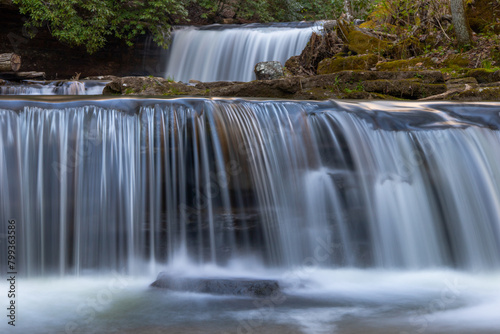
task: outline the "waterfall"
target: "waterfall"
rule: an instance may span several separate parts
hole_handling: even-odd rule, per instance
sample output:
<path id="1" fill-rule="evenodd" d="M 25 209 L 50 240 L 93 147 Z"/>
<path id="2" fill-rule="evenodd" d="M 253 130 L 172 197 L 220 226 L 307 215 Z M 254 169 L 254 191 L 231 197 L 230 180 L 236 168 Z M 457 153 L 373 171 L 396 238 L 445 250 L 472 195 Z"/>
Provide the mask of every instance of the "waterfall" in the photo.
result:
<path id="1" fill-rule="evenodd" d="M 109 81 L 92 80 L 78 81 L 51 81 L 47 82 L 43 81 L 28 81 L 28 80 L 21 83 L 10 83 L 8 82 L 0 86 L 0 95 L 101 95 L 105 86 Z"/>
<path id="2" fill-rule="evenodd" d="M 170 77 L 178 81 L 187 82 L 192 79 L 205 82 L 218 81 L 248 81 L 255 80 L 254 67 L 258 62 L 267 61 L 280 61 L 283 66 L 288 58 L 300 54 L 306 45 L 313 31 L 317 30 L 319 26 L 302 23 L 295 24 L 279 24 L 267 25 L 259 24 L 224 26 L 217 25 L 201 27 L 187 27 L 175 30 L 173 34 L 173 40 L 168 52 L 167 61 L 166 77 Z"/>
<path id="3" fill-rule="evenodd" d="M 52 274 L 82 274 L 89 271 L 125 268 L 130 272 L 149 270 L 156 272 L 156 266 L 184 257 L 195 263 L 215 263 L 222 266 L 233 259 L 251 256 L 267 266 L 291 268 L 310 258 L 325 267 L 419 268 L 444 267 L 471 270 L 491 270 L 500 266 L 500 172 L 498 104 L 465 105 L 402 103 L 356 103 L 187 99 L 162 100 L 113 99 L 54 103 L 32 101 L 4 100 L 0 106 L 0 220 L 18 220 L 19 270 L 29 276 Z M 1 224 L 1 236 L 7 236 L 7 224 Z M 6 259 L 1 257 L 0 266 L 6 266 Z"/>

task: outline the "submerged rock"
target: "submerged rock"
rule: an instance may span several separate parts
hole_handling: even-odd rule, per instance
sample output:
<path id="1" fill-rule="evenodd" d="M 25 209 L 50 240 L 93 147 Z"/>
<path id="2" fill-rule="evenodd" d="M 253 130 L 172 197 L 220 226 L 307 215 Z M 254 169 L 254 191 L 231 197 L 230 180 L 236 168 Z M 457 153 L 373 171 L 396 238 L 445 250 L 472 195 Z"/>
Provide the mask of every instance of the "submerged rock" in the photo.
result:
<path id="1" fill-rule="evenodd" d="M 168 289 L 178 291 L 182 291 L 206 293 L 224 295 L 250 296 L 253 297 L 268 297 L 280 293 L 280 287 L 277 280 L 242 279 L 240 278 L 235 279 L 203 278 L 174 277 L 162 271 L 158 276 L 156 281 L 151 284 L 152 287 Z"/>
<path id="2" fill-rule="evenodd" d="M 254 71 L 258 80 L 274 80 L 282 78 L 284 75 L 283 68 L 282 64 L 278 61 L 268 61 L 266 62 L 260 62 L 255 65 Z"/>

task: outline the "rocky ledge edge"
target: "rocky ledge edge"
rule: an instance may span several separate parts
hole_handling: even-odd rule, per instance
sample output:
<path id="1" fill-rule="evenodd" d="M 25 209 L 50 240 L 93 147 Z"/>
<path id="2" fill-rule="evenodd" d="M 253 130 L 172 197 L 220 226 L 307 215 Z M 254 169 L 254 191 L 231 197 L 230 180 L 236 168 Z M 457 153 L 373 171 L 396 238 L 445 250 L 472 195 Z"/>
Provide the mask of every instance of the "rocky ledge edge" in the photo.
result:
<path id="1" fill-rule="evenodd" d="M 195 81 L 188 83 L 177 82 L 159 77 L 109 77 L 112 81 L 107 84 L 103 91 L 103 95 L 133 95 L 174 97 L 179 96 L 224 97 L 269 98 L 303 100 L 347 99 L 380 100 L 444 100 L 467 101 L 500 101 L 500 71 L 492 72 L 486 72 L 479 70 L 471 70 L 461 78 L 452 78 L 446 79 L 442 72 L 437 70 L 403 71 L 380 71 L 346 70 L 328 74 L 309 76 L 289 76 L 277 79 L 267 80 L 257 80 L 249 82 L 231 82 L 223 81 L 206 83 Z"/>

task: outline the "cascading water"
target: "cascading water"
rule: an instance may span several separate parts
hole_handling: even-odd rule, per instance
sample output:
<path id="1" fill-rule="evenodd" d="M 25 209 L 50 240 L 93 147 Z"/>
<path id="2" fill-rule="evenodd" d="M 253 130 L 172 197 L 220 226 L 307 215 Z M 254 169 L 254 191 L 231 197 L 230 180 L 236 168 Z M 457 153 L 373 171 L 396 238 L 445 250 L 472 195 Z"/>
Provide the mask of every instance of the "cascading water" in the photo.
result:
<path id="1" fill-rule="evenodd" d="M 42 328 L 55 332 L 78 328 L 82 333 L 147 332 L 146 325 L 186 332 L 286 331 L 298 327 L 297 333 L 362 332 L 391 328 L 392 332 L 419 332 L 425 325 L 429 333 L 445 333 L 451 325 L 456 333 L 495 333 L 500 327 L 495 311 L 500 304 L 498 277 L 500 266 L 500 141 L 498 104 L 357 103 L 183 99 L 113 99 L 107 100 L 60 102 L 5 100 L 0 104 L 0 221 L 17 220 L 18 272 L 26 281 L 24 306 L 28 312 L 45 315 L 37 290 L 65 291 L 54 307 L 62 323 L 41 319 Z M 130 279 L 136 275 L 151 278 L 166 267 L 170 273 L 199 276 L 275 277 L 281 280 L 285 290 L 285 299 L 254 303 L 245 299 L 218 299 L 189 295 L 148 293 L 132 286 L 143 286 L 149 281 Z M 106 315 L 87 321 L 86 300 L 102 298 L 102 286 L 115 286 L 115 280 L 129 282 L 120 290 L 109 289 L 109 297 L 92 311 Z M 110 273 L 121 273 L 118 278 L 104 278 L 103 285 L 90 281 Z M 26 323 L 22 327 L 30 333 L 43 333 L 39 328 Z M 268 314 L 255 322 L 254 308 Z M 6 241 L 7 224 L 2 223 L 0 232 Z M 43 279 L 60 275 L 53 284 Z M 87 288 L 75 293 L 75 283 Z M 5 269 L 7 259 L 1 256 L 0 266 Z M 6 242 L 1 242 L 1 252 L 6 255 Z M 361 324 L 354 319 L 370 319 Z"/>
<path id="2" fill-rule="evenodd" d="M 26 107 L 21 111 L 4 109 L 1 113 L 1 178 L 4 189 L 11 189 L 4 197 L 2 220 L 21 215 L 27 224 L 23 233 L 26 247 L 23 252 L 26 273 L 36 275 L 53 272 L 65 274 L 91 269 L 132 268 L 143 262 L 169 262 L 181 252 L 196 262 L 223 263 L 236 256 L 253 254 L 269 265 L 294 266 L 313 254 L 318 239 L 325 238 L 335 246 L 335 252 L 327 265 L 344 266 L 422 268 L 438 266 L 485 269 L 499 268 L 500 262 L 500 189 L 495 180 L 500 178 L 500 158 L 495 153 L 500 141 L 498 132 L 472 124 L 465 119 L 442 116 L 429 124 L 418 124 L 419 130 L 408 132 L 408 127 L 387 119 L 385 127 L 396 127 L 391 131 L 377 127 L 378 117 L 365 114 L 365 120 L 333 103 L 214 101 L 194 100 L 176 100 L 141 106 L 129 113 L 104 106 Z"/>
<path id="3" fill-rule="evenodd" d="M 105 86 L 110 81 L 90 80 L 86 80 L 84 81 L 57 81 L 53 82 L 37 81 L 25 81 L 22 83 L 5 83 L 0 86 L 0 95 L 101 95 Z"/>
<path id="4" fill-rule="evenodd" d="M 313 31 L 319 29 L 320 25 L 314 25 L 303 23 L 295 24 L 277 24 L 269 25 L 255 24 L 236 26 L 224 26 L 216 25 L 212 26 L 180 28 L 174 31 L 172 43 L 168 51 L 166 77 L 170 77 L 178 81 L 187 82 L 192 79 L 205 82 L 218 81 L 248 81 L 255 80 L 254 67 L 258 62 L 267 61 L 279 61 L 284 65 L 288 58 L 300 54 L 306 45 Z"/>

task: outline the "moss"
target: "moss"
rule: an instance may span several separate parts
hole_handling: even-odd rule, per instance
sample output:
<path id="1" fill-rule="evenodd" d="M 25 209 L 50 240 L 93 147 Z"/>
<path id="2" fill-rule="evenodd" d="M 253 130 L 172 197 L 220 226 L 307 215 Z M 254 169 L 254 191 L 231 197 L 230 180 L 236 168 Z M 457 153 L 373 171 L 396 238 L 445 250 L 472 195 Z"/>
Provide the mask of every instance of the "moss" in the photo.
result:
<path id="1" fill-rule="evenodd" d="M 445 66 L 447 67 L 454 68 L 452 67 L 460 68 L 467 67 L 470 65 L 469 60 L 466 56 L 458 54 L 457 55 L 453 55 L 447 58 L 444 62 Z"/>
<path id="2" fill-rule="evenodd" d="M 500 71 L 498 68 L 488 69 L 483 68 L 480 68 L 476 69 L 469 70 L 469 71 L 466 76 L 477 78 L 475 79 L 480 83 L 487 83 L 496 82 L 500 81 Z"/>
<path id="3" fill-rule="evenodd" d="M 391 46 L 391 43 L 372 37 L 361 32 L 356 30 L 350 31 L 347 38 L 349 42 L 348 47 L 349 50 L 358 54 L 375 53 L 381 54 L 385 53 L 387 49 Z"/>
<path id="4" fill-rule="evenodd" d="M 134 93 L 134 90 L 131 88 L 127 88 L 124 93 L 125 95 L 129 95 Z"/>
<path id="5" fill-rule="evenodd" d="M 397 60 L 378 64 L 376 67 L 378 71 L 406 71 L 418 69 L 426 69 L 434 67 L 436 65 L 428 58 L 413 58 L 415 59 L 403 60 Z"/>
<path id="6" fill-rule="evenodd" d="M 304 90 L 296 93 L 294 96 L 295 99 L 310 100 L 324 100 L 334 98 L 338 98 L 340 97 L 337 92 L 337 89 L 333 87 L 327 88 L 323 88 L 316 87 L 307 89 Z"/>
<path id="7" fill-rule="evenodd" d="M 447 79 L 452 78 L 458 78 L 462 77 L 467 74 L 470 69 L 468 68 L 461 68 L 457 66 L 452 66 L 454 67 L 448 67 L 439 69 L 439 70 Z"/>
<path id="8" fill-rule="evenodd" d="M 320 74 L 328 74 L 337 72 L 345 70 L 368 70 L 374 66 L 379 61 L 379 57 L 373 54 L 368 55 L 346 57 L 338 57 L 328 58 L 321 61 L 318 66 L 317 73 Z"/>
<path id="9" fill-rule="evenodd" d="M 500 33 L 500 27 L 497 22 L 500 18 L 500 6 L 493 4 L 492 0 L 475 0 L 467 9 L 466 13 L 472 30 L 478 33 L 485 33 L 489 32 Z"/>
<path id="10" fill-rule="evenodd" d="M 481 88 L 470 89 L 453 96 L 452 98 L 453 100 L 468 101 L 500 101 L 500 87 L 485 87 Z"/>
<path id="11" fill-rule="evenodd" d="M 404 59 L 422 54 L 423 47 L 421 42 L 417 38 L 413 37 L 409 37 L 388 48 L 387 55 L 395 59 Z"/>
<path id="12" fill-rule="evenodd" d="M 446 92 L 446 84 L 425 84 L 420 79 L 414 78 L 416 79 L 390 80 L 380 80 L 366 81 L 362 83 L 365 91 L 391 95 L 391 96 L 409 99 L 417 99 L 439 94 Z"/>
<path id="13" fill-rule="evenodd" d="M 346 93 L 341 97 L 344 99 L 354 99 L 373 100 L 405 100 L 403 99 L 388 95 L 378 93 L 361 91 L 353 91 L 351 92 Z"/>

